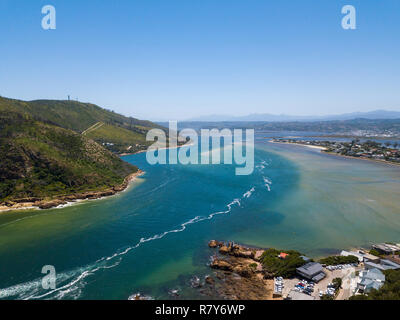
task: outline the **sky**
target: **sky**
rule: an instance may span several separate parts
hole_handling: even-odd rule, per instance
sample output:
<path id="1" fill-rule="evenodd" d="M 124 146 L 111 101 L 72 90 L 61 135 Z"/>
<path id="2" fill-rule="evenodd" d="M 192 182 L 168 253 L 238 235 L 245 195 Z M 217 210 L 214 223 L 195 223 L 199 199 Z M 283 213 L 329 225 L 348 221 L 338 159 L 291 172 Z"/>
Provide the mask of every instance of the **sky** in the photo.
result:
<path id="1" fill-rule="evenodd" d="M 181 0 L 45 0 L 0 0 L 0 95 L 24 100 L 45 99 L 67 99 L 68 95 L 83 102 L 90 102 L 126 115 L 149 120 L 179 120 L 212 114 L 243 115 L 258 113 L 301 115 L 325 115 L 381 109 L 400 111 L 400 1 L 396 0 Z M 42 29 L 42 6 L 51 4 L 56 8 L 56 30 Z M 342 29 L 342 7 L 349 4 L 356 8 L 356 30 Z"/>

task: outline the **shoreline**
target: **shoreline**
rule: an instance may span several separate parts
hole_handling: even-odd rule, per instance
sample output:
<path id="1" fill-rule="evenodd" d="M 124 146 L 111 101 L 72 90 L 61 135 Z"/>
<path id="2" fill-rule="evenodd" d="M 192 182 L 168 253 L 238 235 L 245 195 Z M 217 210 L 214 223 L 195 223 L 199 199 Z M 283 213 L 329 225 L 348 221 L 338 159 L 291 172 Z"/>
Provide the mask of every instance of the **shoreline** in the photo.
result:
<path id="1" fill-rule="evenodd" d="M 397 163 L 384 160 L 365 158 L 367 157 L 355 157 L 346 155 L 342 155 L 337 153 L 331 152 L 325 152 L 322 154 L 326 154 L 339 157 L 358 160 L 369 161 L 381 164 L 389 165 L 399 167 L 400 163 Z M 271 143 L 283 144 L 294 145 L 312 148 L 321 150 L 321 152 L 327 150 L 327 148 L 318 146 L 310 145 L 306 145 L 297 143 L 283 142 L 270 141 L 267 141 Z"/>
<path id="2" fill-rule="evenodd" d="M 10 201 L 11 205 L 6 205 L 6 203 L 0 203 L 0 213 L 13 211 L 28 210 L 45 210 L 55 208 L 62 208 L 66 206 L 77 204 L 84 201 L 97 200 L 116 195 L 126 190 L 136 178 L 146 173 L 138 168 L 138 171 L 127 176 L 124 180 L 122 184 L 118 185 L 102 191 L 88 191 L 86 192 L 68 195 L 56 196 L 54 198 L 46 200 L 47 199 L 31 198 L 23 199 L 16 201 Z"/>
<path id="3" fill-rule="evenodd" d="M 318 149 L 322 151 L 323 150 L 327 150 L 327 148 L 319 146 L 309 145 L 302 144 L 298 143 L 282 142 L 278 142 L 270 140 L 268 142 L 272 143 L 281 144 L 295 145 L 299 146 L 306 147 L 314 149 Z"/>
<path id="4" fill-rule="evenodd" d="M 154 149 L 155 150 L 163 150 L 174 149 L 178 149 L 182 147 L 194 146 L 194 143 L 189 143 L 191 144 L 177 145 L 179 146 L 166 147 Z M 140 150 L 133 153 L 126 153 L 118 154 L 119 157 L 133 155 L 138 154 L 145 153 L 149 150 L 147 149 L 145 150 Z"/>

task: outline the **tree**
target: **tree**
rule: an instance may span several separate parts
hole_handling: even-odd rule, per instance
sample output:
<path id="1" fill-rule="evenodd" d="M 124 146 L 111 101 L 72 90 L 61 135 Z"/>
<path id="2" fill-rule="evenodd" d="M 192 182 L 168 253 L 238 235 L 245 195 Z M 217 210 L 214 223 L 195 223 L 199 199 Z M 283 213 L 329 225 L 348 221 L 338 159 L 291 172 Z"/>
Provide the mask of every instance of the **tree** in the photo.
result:
<path id="1" fill-rule="evenodd" d="M 342 285 L 342 278 L 334 278 L 332 282 L 336 290 L 340 289 Z"/>

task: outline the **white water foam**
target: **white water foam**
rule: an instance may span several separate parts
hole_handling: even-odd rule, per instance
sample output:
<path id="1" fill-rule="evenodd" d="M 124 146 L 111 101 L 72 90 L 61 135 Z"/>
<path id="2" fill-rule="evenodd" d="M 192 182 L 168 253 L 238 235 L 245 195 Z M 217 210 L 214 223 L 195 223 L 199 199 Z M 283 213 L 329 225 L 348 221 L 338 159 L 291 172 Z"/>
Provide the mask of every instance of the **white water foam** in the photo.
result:
<path id="1" fill-rule="evenodd" d="M 249 198 L 255 190 L 255 187 L 254 187 L 248 191 L 247 192 L 243 194 L 243 198 Z"/>
<path id="2" fill-rule="evenodd" d="M 62 283 L 71 280 L 66 284 L 53 290 L 43 293 L 39 293 L 43 290 L 41 286 L 41 279 L 37 279 L 33 281 L 20 284 L 0 290 L 0 299 L 12 297 L 25 300 L 34 299 L 44 299 L 42 298 L 59 299 L 66 298 L 78 299 L 85 285 L 84 279 L 102 269 L 109 269 L 119 265 L 123 256 L 132 250 L 137 248 L 147 242 L 164 238 L 167 234 L 174 233 L 183 232 L 188 225 L 211 219 L 217 215 L 226 214 L 230 213 L 234 205 L 241 206 L 241 199 L 249 198 L 255 190 L 253 186 L 250 190 L 243 194 L 242 198 L 237 198 L 225 206 L 228 210 L 211 213 L 207 216 L 197 216 L 181 224 L 179 228 L 163 232 L 148 238 L 141 238 L 138 243 L 133 246 L 128 247 L 121 251 L 117 252 L 110 256 L 101 258 L 94 263 L 74 270 L 58 274 L 57 281 Z M 116 259 L 118 258 L 113 264 L 109 264 L 109 262 Z"/>
<path id="3" fill-rule="evenodd" d="M 264 182 L 266 187 L 268 190 L 268 191 L 272 191 L 271 190 L 272 181 L 267 177 L 263 177 Z"/>

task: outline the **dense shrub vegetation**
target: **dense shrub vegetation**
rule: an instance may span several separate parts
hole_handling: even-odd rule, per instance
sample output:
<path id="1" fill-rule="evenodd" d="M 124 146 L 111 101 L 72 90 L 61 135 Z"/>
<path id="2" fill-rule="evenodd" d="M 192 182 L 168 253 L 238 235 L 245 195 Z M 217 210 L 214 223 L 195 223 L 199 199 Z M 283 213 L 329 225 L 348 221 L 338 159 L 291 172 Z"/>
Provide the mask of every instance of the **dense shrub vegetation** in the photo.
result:
<path id="1" fill-rule="evenodd" d="M 325 258 L 319 260 L 320 264 L 331 265 L 350 264 L 359 262 L 357 257 L 353 256 L 349 255 L 351 256 L 332 256 Z"/>
<path id="2" fill-rule="evenodd" d="M 262 263 L 264 268 L 275 276 L 280 276 L 288 278 L 295 276 L 296 272 L 296 268 L 300 267 L 306 263 L 301 256 L 299 252 L 293 250 L 287 251 L 282 251 L 274 249 L 267 249 L 263 254 L 261 258 Z M 287 253 L 287 257 L 284 259 L 279 258 L 279 254 L 282 252 Z"/>
<path id="3" fill-rule="evenodd" d="M 121 184 L 126 176 L 137 171 L 137 168 L 123 161 L 93 141 L 75 132 L 34 120 L 29 115 L 10 112 L 0 112 L 0 202 L 35 197 L 42 198 L 91 191 L 100 191 Z"/>

